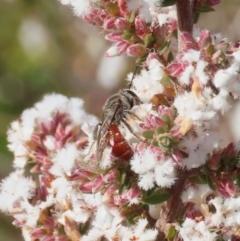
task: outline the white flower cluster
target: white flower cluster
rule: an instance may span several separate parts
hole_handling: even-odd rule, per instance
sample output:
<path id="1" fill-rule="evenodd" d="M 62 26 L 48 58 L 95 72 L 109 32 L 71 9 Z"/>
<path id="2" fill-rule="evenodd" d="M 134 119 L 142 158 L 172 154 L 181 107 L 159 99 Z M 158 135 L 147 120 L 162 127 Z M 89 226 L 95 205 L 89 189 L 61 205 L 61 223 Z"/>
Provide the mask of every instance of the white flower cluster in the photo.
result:
<path id="1" fill-rule="evenodd" d="M 69 99 L 64 96 L 56 94 L 49 94 L 51 95 L 46 95 L 42 101 L 38 103 L 32 108 L 25 110 L 22 114 L 20 120 L 12 122 L 8 132 L 8 141 L 9 143 L 8 148 L 13 152 L 15 157 L 14 162 L 14 166 L 17 168 L 23 168 L 26 164 L 29 158 L 29 150 L 28 143 L 30 146 L 31 139 L 34 132 L 40 126 L 42 122 L 47 123 L 48 127 L 45 127 L 50 129 L 52 124 L 53 119 L 53 115 L 57 113 L 62 113 L 68 116 L 72 123 L 72 127 L 75 126 L 78 128 L 83 126 L 83 130 L 87 131 L 86 135 L 92 135 L 92 133 L 84 127 L 84 123 L 88 125 L 94 127 L 97 123 L 97 118 L 86 113 L 83 109 L 83 102 L 81 99 L 73 98 Z M 57 137 L 52 135 L 47 135 L 44 140 L 44 144 L 49 150 L 57 148 L 54 144 Z"/>
<path id="2" fill-rule="evenodd" d="M 128 11 L 130 12 L 133 11 L 139 11 L 139 15 L 145 20 L 149 23 L 152 19 L 151 12 L 150 10 L 156 5 L 156 1 L 159 6 L 160 6 L 163 1 L 164 0 L 157 0 L 159 1 L 153 0 L 130 0 L 126 1 Z M 62 4 L 66 5 L 70 5 L 73 9 L 76 15 L 81 16 L 83 16 L 88 13 L 91 8 L 91 5 L 98 2 L 97 0 L 59 0 Z"/>
<path id="3" fill-rule="evenodd" d="M 69 99 L 61 95 L 56 94 L 52 94 L 44 97 L 42 101 L 34 105 L 34 107 L 23 112 L 20 120 L 13 122 L 9 130 L 9 148 L 15 153 L 15 159 L 14 163 L 16 171 L 3 180 L 0 186 L 0 210 L 11 215 L 15 218 L 14 224 L 22 228 L 24 239 L 28 241 L 32 240 L 33 235 L 44 235 L 40 233 L 45 227 L 45 222 L 48 222 L 46 229 L 54 230 L 59 225 L 63 227 L 68 238 L 74 240 L 95 241 L 103 237 L 107 240 L 112 241 L 116 236 L 120 240 L 129 240 L 133 239 L 154 241 L 157 234 L 157 230 L 147 228 L 148 222 L 146 219 L 139 219 L 136 225 L 126 226 L 124 218 L 116 207 L 109 207 L 105 196 L 100 191 L 94 192 L 82 192 L 78 187 L 82 185 L 87 185 L 89 179 L 94 168 L 90 162 L 94 156 L 92 144 L 83 144 L 88 147 L 84 149 L 77 146 L 81 143 L 82 133 L 78 130 L 84 130 L 86 135 L 88 135 L 88 141 L 92 141 L 93 129 L 98 120 L 93 116 L 87 114 L 83 109 L 83 104 L 82 100 L 74 98 Z M 39 177 L 39 182 L 34 180 L 32 176 L 26 177 L 24 173 L 24 168 L 29 161 L 37 162 L 34 170 L 43 173 Z M 85 224 L 89 222 L 88 232 L 83 236 L 78 232 L 79 224 Z M 46 216 L 45 210 L 53 210 L 54 215 Z M 69 141 L 60 146 L 59 142 L 68 137 Z M 86 152 L 88 152 L 88 161 L 84 160 Z M 99 167 L 95 165 L 95 170 L 100 171 Z M 102 182 L 94 182 L 97 185 Z"/>

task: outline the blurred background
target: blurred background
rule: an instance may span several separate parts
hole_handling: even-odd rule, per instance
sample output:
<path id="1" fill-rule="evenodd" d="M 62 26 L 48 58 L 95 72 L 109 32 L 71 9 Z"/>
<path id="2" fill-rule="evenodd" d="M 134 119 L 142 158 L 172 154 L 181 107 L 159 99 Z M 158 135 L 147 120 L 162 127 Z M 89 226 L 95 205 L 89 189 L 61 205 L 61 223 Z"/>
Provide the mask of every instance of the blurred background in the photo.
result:
<path id="1" fill-rule="evenodd" d="M 70 8 L 62 5 L 56 0 L 1 0 L 0 5 L 0 119 L 0 179 L 6 177 L 11 170 L 12 155 L 7 151 L 6 133 L 9 123 L 18 118 L 23 110 L 32 106 L 35 102 L 39 101 L 44 94 L 52 92 L 60 93 L 70 97 L 82 97 L 85 101 L 85 107 L 88 112 L 101 117 L 102 107 L 108 97 L 126 84 L 125 79 L 128 72 L 133 71 L 135 67 L 134 59 L 124 57 L 104 58 L 105 52 L 110 45 L 104 38 L 104 33 L 97 27 L 86 24 L 74 16 Z M 215 8 L 215 12 L 201 15 L 198 26 L 202 29 L 207 28 L 215 32 L 221 32 L 223 36 L 235 40 L 240 39 L 239 23 L 240 19 L 240 4 L 239 0 L 226 1 Z M 11 241 L 23 241 L 20 230 L 11 225 L 12 219 L 0 213 L 0 240 Z"/>

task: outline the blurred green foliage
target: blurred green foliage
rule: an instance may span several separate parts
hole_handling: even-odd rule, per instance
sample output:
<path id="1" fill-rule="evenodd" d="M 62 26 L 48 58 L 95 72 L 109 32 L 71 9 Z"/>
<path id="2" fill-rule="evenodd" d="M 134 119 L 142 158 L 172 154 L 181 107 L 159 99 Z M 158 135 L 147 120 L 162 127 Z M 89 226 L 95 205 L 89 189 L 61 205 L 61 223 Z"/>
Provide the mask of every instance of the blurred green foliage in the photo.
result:
<path id="1" fill-rule="evenodd" d="M 73 16 L 71 9 L 66 6 L 62 6 L 57 0 L 2 0 L 0 4 L 0 17 L 1 15 L 0 27 L 1 31 L 0 36 L 0 118 L 1 122 L 0 129 L 0 178 L 5 177 L 11 170 L 12 155 L 7 151 L 6 132 L 7 128 L 10 122 L 17 118 L 24 109 L 30 107 L 46 93 L 52 92 L 56 92 L 64 94 L 68 96 L 80 96 L 87 101 L 87 108 L 91 113 L 99 114 L 104 101 L 110 93 L 98 90 L 104 90 L 95 80 L 96 71 L 99 65 L 99 61 L 107 47 L 103 38 L 99 34 L 102 30 L 87 25 L 77 18 Z M 240 20 L 240 13 L 239 0 L 228 0 L 216 7 L 217 12 L 206 14 L 201 16 L 199 24 L 201 28 L 209 28 L 210 30 L 223 32 L 224 36 L 234 39 L 239 38 L 238 24 Z M 6 217 L 0 213 L 0 240 L 5 240 L 9 241 L 22 240 L 20 230 L 14 228 L 11 224 L 12 219 Z"/>

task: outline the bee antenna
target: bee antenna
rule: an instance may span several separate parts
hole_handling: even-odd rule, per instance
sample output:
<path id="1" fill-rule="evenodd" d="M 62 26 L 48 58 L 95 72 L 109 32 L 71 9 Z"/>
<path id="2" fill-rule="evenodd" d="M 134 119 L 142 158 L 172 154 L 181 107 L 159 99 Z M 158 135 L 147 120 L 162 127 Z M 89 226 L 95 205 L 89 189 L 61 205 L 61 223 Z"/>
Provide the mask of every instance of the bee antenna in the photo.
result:
<path id="1" fill-rule="evenodd" d="M 130 83 L 128 87 L 130 89 L 131 89 L 133 81 L 134 78 L 136 74 L 139 67 L 139 64 L 138 64 L 135 69 Z"/>

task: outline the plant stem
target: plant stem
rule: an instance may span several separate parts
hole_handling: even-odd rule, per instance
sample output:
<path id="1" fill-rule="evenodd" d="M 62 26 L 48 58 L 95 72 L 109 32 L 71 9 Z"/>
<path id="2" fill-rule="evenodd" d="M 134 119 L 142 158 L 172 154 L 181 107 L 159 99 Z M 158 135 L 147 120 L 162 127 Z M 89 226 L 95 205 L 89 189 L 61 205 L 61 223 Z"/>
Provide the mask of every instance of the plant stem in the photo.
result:
<path id="1" fill-rule="evenodd" d="M 179 40 L 178 48 L 180 53 L 182 50 L 182 39 L 181 37 L 182 33 L 186 32 L 190 34 L 192 34 L 193 24 L 193 5 L 194 7 L 195 0 L 177 0 L 176 5 L 178 21 L 178 42 Z"/>

